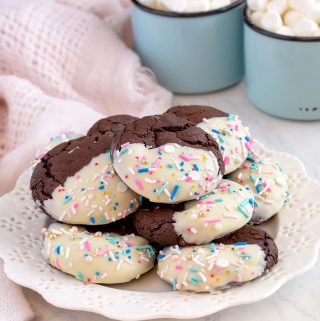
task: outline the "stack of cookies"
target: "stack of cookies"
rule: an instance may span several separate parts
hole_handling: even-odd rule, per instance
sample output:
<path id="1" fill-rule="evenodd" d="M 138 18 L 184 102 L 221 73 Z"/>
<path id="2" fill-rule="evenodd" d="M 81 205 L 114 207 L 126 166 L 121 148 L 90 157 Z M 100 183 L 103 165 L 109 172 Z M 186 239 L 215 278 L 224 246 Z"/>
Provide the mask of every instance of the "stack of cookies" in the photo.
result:
<path id="1" fill-rule="evenodd" d="M 203 292 L 211 292 L 255 279 L 277 264 L 277 247 L 271 237 L 261 229 L 255 226 L 267 220 L 280 211 L 287 201 L 288 191 L 286 176 L 280 166 L 270 160 L 262 159 L 253 152 L 253 140 L 248 130 L 238 117 L 208 106 L 174 106 L 164 114 L 138 118 L 126 115 L 111 116 L 95 123 L 85 136 L 65 141 L 45 153 L 34 168 L 30 185 L 33 198 L 40 208 L 55 221 L 43 230 L 44 236 L 43 257 L 49 264 L 83 281 L 103 284 L 124 283 L 136 278 L 153 268 L 156 261 L 159 277 L 172 284 L 173 290 Z"/>

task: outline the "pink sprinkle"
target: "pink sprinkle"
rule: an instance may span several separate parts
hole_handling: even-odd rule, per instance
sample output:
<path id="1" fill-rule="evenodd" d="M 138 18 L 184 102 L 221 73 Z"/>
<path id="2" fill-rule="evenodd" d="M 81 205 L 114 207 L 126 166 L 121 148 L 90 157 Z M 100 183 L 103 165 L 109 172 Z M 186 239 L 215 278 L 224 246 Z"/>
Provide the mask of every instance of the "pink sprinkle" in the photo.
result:
<path id="1" fill-rule="evenodd" d="M 225 156 L 224 159 L 224 164 L 226 165 L 230 163 L 230 157 L 229 156 Z"/>
<path id="2" fill-rule="evenodd" d="M 77 174 L 76 179 L 80 179 L 81 177 L 82 176 L 78 175 Z"/>
<path id="3" fill-rule="evenodd" d="M 161 158 L 158 158 L 155 162 L 152 167 L 154 167 L 155 168 L 159 166 L 161 162 Z"/>
<path id="4" fill-rule="evenodd" d="M 121 148 L 123 148 L 129 146 L 130 144 L 131 143 L 127 142 L 123 144 L 122 143 Z"/>
<path id="5" fill-rule="evenodd" d="M 243 164 L 243 168 L 249 169 L 248 168 L 251 166 L 248 164 Z"/>
<path id="6" fill-rule="evenodd" d="M 127 212 L 126 208 L 123 212 L 123 215 L 122 215 L 124 219 L 126 216 Z"/>
<path id="7" fill-rule="evenodd" d="M 235 131 L 239 131 L 239 126 L 237 125 L 233 128 L 235 128 Z"/>
<path id="8" fill-rule="evenodd" d="M 237 146 L 236 145 L 235 150 L 236 154 L 239 154 L 239 150 Z"/>
<path id="9" fill-rule="evenodd" d="M 54 259 L 54 263 L 53 261 L 55 267 L 58 269 L 61 269 L 59 262 L 59 261 L 57 258 L 55 261 Z"/>
<path id="10" fill-rule="evenodd" d="M 199 200 L 198 203 L 199 204 L 203 204 L 204 203 L 203 200 Z"/>
<path id="11" fill-rule="evenodd" d="M 111 174 L 106 174 L 105 177 L 108 178 L 112 178 L 114 176 Z"/>
<path id="12" fill-rule="evenodd" d="M 180 158 L 184 160 L 185 161 L 190 161 L 190 158 L 187 156 L 183 154 L 180 154 L 179 157 Z"/>
<path id="13" fill-rule="evenodd" d="M 90 245 L 89 241 L 85 241 L 84 244 L 87 250 L 87 251 L 91 251 L 91 243 Z"/>
<path id="14" fill-rule="evenodd" d="M 251 146 L 247 141 L 245 144 L 246 149 L 251 152 L 252 150 Z"/>
<path id="15" fill-rule="evenodd" d="M 75 208 L 75 209 L 79 207 L 79 205 L 80 204 L 77 203 L 73 204 L 73 208 Z"/>
<path id="16" fill-rule="evenodd" d="M 124 243 L 129 246 L 133 246 L 135 245 L 131 242 L 127 241 Z"/>
<path id="17" fill-rule="evenodd" d="M 240 273 L 238 273 L 237 276 L 237 281 L 240 282 L 242 281 L 242 278 Z"/>
<path id="18" fill-rule="evenodd" d="M 205 202 L 207 203 L 205 204 L 214 204 L 215 202 L 211 200 L 209 200 Z"/>
<path id="19" fill-rule="evenodd" d="M 175 268 L 177 269 L 175 270 L 183 270 L 183 266 L 179 264 L 178 265 L 177 264 Z"/>
<path id="20" fill-rule="evenodd" d="M 207 223 L 214 222 L 220 222 L 223 220 L 220 218 L 206 218 L 208 219 L 204 219 L 203 222 Z"/>
<path id="21" fill-rule="evenodd" d="M 192 177 L 190 176 L 189 175 L 186 179 L 186 182 L 188 182 L 192 181 Z"/>
<path id="22" fill-rule="evenodd" d="M 102 249 L 98 252 L 98 256 L 102 256 L 103 255 L 108 251 L 110 250 L 110 247 L 106 247 Z"/>
<path id="23" fill-rule="evenodd" d="M 142 183 L 139 179 L 135 179 L 134 181 L 137 186 L 141 191 L 142 189 L 143 191 L 144 187 Z"/>

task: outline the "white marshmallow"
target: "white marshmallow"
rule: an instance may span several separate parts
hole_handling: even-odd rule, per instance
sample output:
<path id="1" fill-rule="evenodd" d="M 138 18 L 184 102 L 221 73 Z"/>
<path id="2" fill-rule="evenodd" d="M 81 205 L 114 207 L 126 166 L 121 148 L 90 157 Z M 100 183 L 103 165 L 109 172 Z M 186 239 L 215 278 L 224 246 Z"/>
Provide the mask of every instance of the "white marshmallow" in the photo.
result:
<path id="1" fill-rule="evenodd" d="M 284 16 L 284 24 L 292 28 L 296 25 L 298 21 L 304 18 L 304 14 L 300 12 L 294 11 L 288 11 Z"/>
<path id="2" fill-rule="evenodd" d="M 300 20 L 294 25 L 293 29 L 296 36 L 309 37 L 311 37 L 315 35 L 319 29 L 319 27 L 316 22 L 313 21 L 313 20 L 306 18 L 304 18 Z"/>
<path id="3" fill-rule="evenodd" d="M 276 32 L 279 34 L 289 36 L 293 36 L 295 35 L 292 29 L 293 28 L 291 28 L 287 26 L 281 26 Z"/>
<path id="4" fill-rule="evenodd" d="M 190 12 L 188 13 L 195 12 L 202 12 L 209 11 L 210 9 L 210 4 L 211 6 L 210 0 L 200 0 L 202 1 L 196 0 L 187 0 L 187 4 L 185 10 L 185 12 Z M 177 2 L 182 1 L 180 0 L 176 0 Z"/>
<path id="5" fill-rule="evenodd" d="M 268 3 L 267 8 L 268 11 L 275 11 L 279 13 L 281 15 L 286 11 L 288 6 L 287 1 L 288 0 L 273 0 Z"/>
<path id="6" fill-rule="evenodd" d="M 214 10 L 220 8 L 230 5 L 232 3 L 231 0 L 211 0 L 210 5 L 210 10 Z"/>
<path id="7" fill-rule="evenodd" d="M 247 0 L 247 4 L 249 8 L 250 9 L 254 11 L 258 11 L 263 10 L 265 9 L 267 4 L 267 0 Z"/>
<path id="8" fill-rule="evenodd" d="M 274 11 L 269 11 L 263 15 L 261 19 L 261 25 L 264 29 L 275 32 L 277 30 L 282 26 L 282 21 L 281 17 L 279 13 Z"/>
<path id="9" fill-rule="evenodd" d="M 160 9 L 169 11 L 173 12 L 177 12 L 181 13 L 182 12 L 186 12 L 187 8 L 188 2 L 187 0 L 158 0 L 158 8 Z"/>
<path id="10" fill-rule="evenodd" d="M 309 11 L 316 2 L 315 0 L 288 0 L 289 6 L 291 9 L 302 12 L 306 12 Z"/>
<path id="11" fill-rule="evenodd" d="M 252 23 L 260 27 L 261 27 L 261 20 L 264 15 L 264 12 L 258 11 L 254 12 L 249 16 L 249 17 Z"/>

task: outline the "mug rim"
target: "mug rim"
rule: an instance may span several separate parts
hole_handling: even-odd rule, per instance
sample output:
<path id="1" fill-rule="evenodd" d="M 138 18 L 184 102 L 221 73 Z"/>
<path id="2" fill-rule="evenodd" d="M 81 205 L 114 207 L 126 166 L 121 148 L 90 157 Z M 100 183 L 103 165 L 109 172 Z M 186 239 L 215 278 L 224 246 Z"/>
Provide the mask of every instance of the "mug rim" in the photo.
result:
<path id="1" fill-rule="evenodd" d="M 244 22 L 245 24 L 253 30 L 265 36 L 276 39 L 281 40 L 296 42 L 309 42 L 307 43 L 314 42 L 320 42 L 320 36 L 314 37 L 289 36 L 280 34 L 279 34 L 267 30 L 255 25 L 251 22 L 247 14 L 248 6 L 246 5 L 243 12 Z"/>
<path id="2" fill-rule="evenodd" d="M 155 15 L 164 16 L 170 18 L 189 18 L 206 16 L 213 15 L 225 12 L 230 10 L 244 3 L 246 1 L 244 0 L 238 0 L 226 6 L 212 10 L 203 12 L 185 13 L 172 12 L 168 11 L 164 11 L 156 9 L 151 8 L 141 3 L 137 0 L 131 0 L 133 3 L 135 5 L 140 9 L 144 11 Z"/>

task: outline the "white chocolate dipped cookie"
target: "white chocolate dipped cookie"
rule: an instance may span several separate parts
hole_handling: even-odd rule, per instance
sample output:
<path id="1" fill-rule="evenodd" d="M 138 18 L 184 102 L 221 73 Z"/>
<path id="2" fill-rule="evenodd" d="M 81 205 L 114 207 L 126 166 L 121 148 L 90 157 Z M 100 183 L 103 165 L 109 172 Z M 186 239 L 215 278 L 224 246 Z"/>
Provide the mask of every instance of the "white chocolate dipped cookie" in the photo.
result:
<path id="1" fill-rule="evenodd" d="M 254 208 L 254 196 L 250 189 L 229 180 L 222 180 L 216 189 L 210 194 L 197 201 L 186 202 L 186 210 L 180 212 L 176 212 L 173 217 L 175 232 L 179 235 L 189 244 L 203 244 L 224 236 L 229 234 L 237 230 L 249 222 L 252 216 Z"/>
<path id="2" fill-rule="evenodd" d="M 228 178 L 245 186 L 247 186 L 254 192 L 256 207 L 251 222 L 254 224 L 259 224 L 267 220 L 280 211 L 288 200 L 289 195 L 287 177 L 280 165 L 267 159 L 260 159 L 257 155 L 251 154 L 240 168 L 228 176 Z"/>
<path id="3" fill-rule="evenodd" d="M 240 119 L 234 115 L 226 113 L 210 106 L 191 105 L 189 106 L 177 106 L 170 108 L 167 112 L 178 116 L 183 117 L 192 122 L 205 131 L 215 139 L 219 145 L 219 148 L 222 154 L 225 167 L 225 174 L 230 173 L 240 167 L 247 157 L 248 153 L 252 151 L 253 140 L 250 134 L 248 127 L 245 127 Z"/>
<path id="4" fill-rule="evenodd" d="M 153 202 L 162 203 L 178 203 L 183 201 L 195 199 L 211 192 L 217 185 L 222 176 L 224 169 L 221 153 L 219 152 L 217 143 L 201 129 L 184 119 L 173 115 L 164 114 L 156 116 L 148 116 L 130 123 L 118 138 L 118 142 L 112 148 L 113 165 L 116 171 L 123 180 L 132 190 Z"/>
<path id="5" fill-rule="evenodd" d="M 149 203 L 145 204 L 133 214 L 133 225 L 139 234 L 150 241 L 161 244 L 178 244 L 183 246 L 190 244 L 203 244 L 224 236 L 229 234 L 239 229 L 250 221 L 254 207 L 254 202 L 253 193 L 247 188 L 234 182 L 227 180 L 222 180 L 214 191 L 197 201 L 190 201 L 183 204 L 172 205 L 168 206 Z"/>
<path id="6" fill-rule="evenodd" d="M 114 170 L 108 150 L 112 140 L 110 136 L 97 135 L 95 136 L 85 136 L 59 145 L 47 153 L 36 167 L 33 172 L 30 185 L 33 198 L 43 211 L 55 219 L 59 221 L 71 224 L 94 225 L 107 224 L 123 218 L 138 209 L 140 196 L 133 192 L 120 178 Z"/>
<path id="7" fill-rule="evenodd" d="M 91 233 L 83 228 L 59 223 L 55 223 L 50 225 L 48 229 L 42 230 L 45 235 L 43 245 L 42 253 L 44 260 L 54 267 L 66 273 L 74 276 L 81 281 L 103 284 L 125 283 L 138 278 L 153 267 L 155 258 L 155 252 L 151 245 L 143 238 L 134 234 L 123 236 L 113 233 L 103 233 L 99 232 Z"/>
<path id="8" fill-rule="evenodd" d="M 213 292 L 219 289 L 227 288 L 233 285 L 240 284 L 257 278 L 263 274 L 266 269 L 266 255 L 262 248 L 256 244 L 248 244 L 241 242 L 231 245 L 227 245 L 211 243 L 211 244 L 181 248 L 174 246 L 164 249 L 158 256 L 158 274 L 160 278 L 171 284 L 174 290 L 184 291 L 205 292 Z"/>

